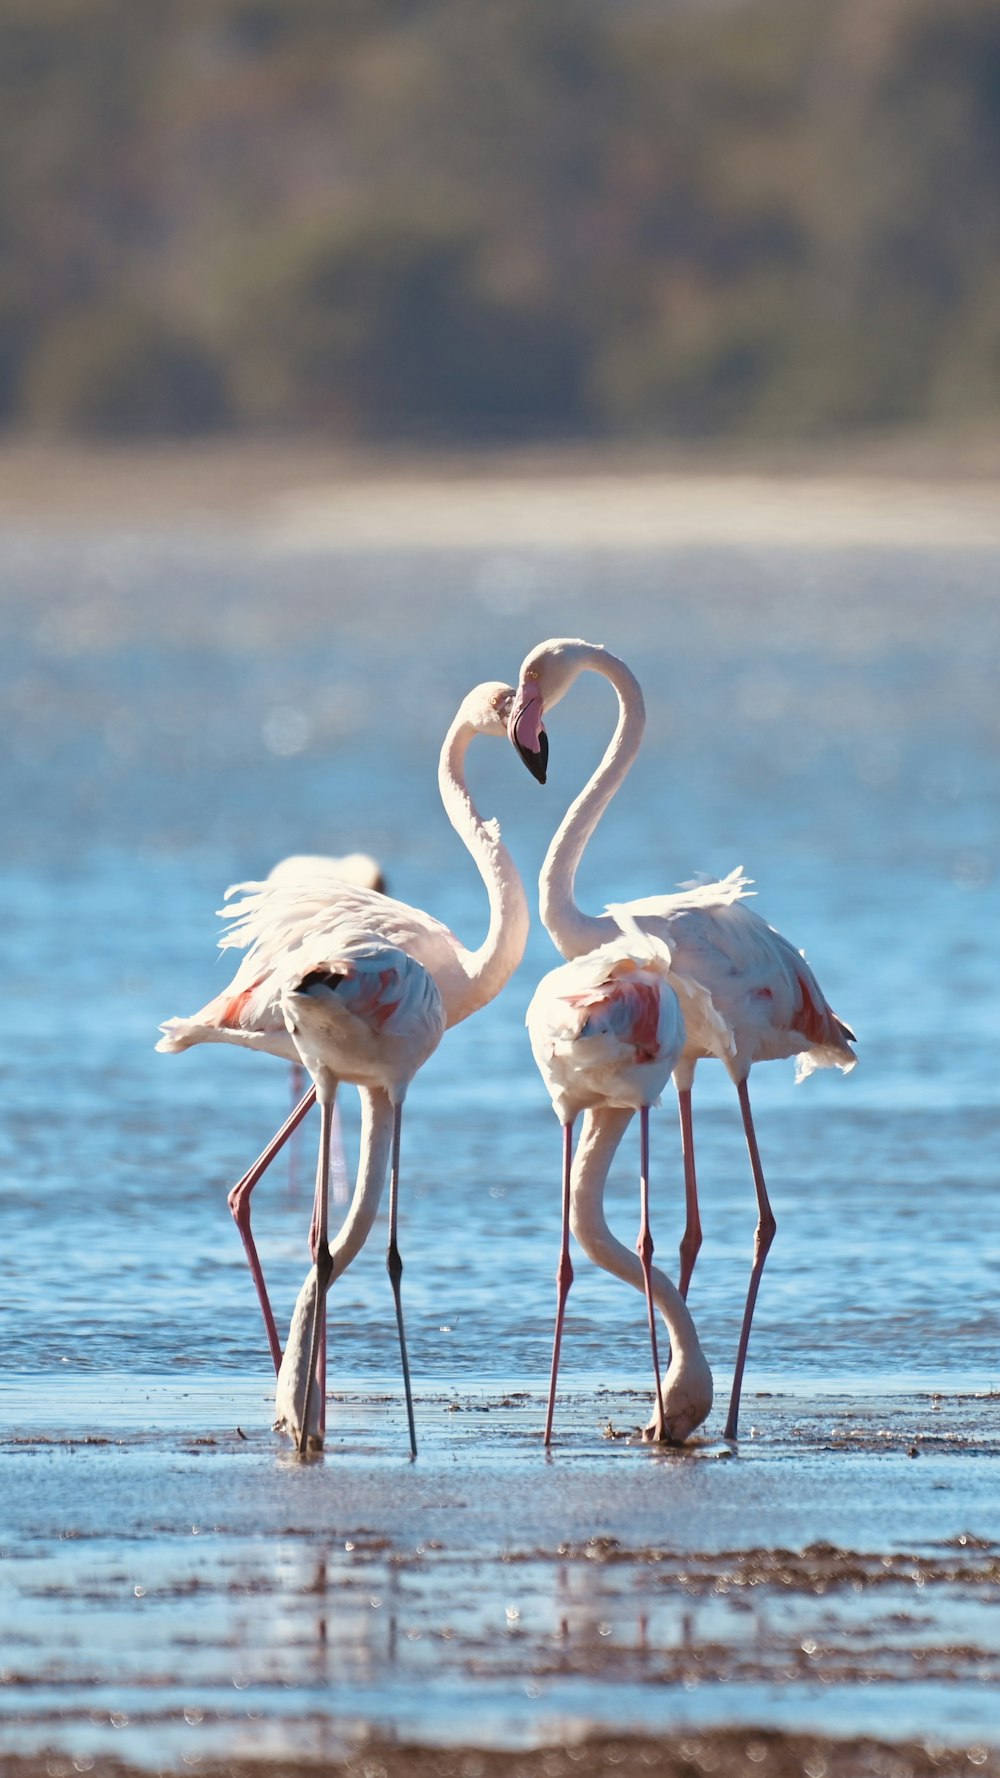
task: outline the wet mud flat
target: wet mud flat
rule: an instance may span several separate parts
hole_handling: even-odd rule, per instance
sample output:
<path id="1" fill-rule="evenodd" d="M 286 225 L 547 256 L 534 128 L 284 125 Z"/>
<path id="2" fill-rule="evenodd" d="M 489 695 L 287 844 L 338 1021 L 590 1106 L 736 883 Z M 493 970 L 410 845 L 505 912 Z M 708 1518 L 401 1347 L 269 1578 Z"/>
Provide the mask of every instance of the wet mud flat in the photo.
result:
<path id="1" fill-rule="evenodd" d="M 410 1463 L 399 1393 L 390 1379 L 333 1394 L 327 1455 L 300 1463 L 270 1434 L 268 1391 L 259 1379 L 128 1379 L 94 1375 L 8 1384 L 0 1449 L 0 1772 L 70 1778 L 75 1771 L 330 1772 L 468 1777 L 575 1772 L 881 1774 L 1000 1773 L 1000 1395 L 987 1381 L 770 1384 L 746 1395 L 744 1434 L 736 1452 L 710 1426 L 682 1452 L 657 1451 L 636 1441 L 647 1392 L 569 1380 L 559 1402 L 553 1454 L 541 1451 L 542 1389 L 417 1390 L 419 1458 Z"/>

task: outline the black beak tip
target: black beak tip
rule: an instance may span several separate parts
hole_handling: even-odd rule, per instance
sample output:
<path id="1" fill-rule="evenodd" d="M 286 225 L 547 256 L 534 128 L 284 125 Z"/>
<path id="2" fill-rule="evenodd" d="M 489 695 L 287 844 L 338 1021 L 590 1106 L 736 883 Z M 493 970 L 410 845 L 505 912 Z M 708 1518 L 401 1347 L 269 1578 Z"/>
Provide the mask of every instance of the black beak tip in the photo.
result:
<path id="1" fill-rule="evenodd" d="M 531 774 L 539 783 L 544 785 L 546 781 L 549 747 L 547 735 L 543 729 L 539 734 L 539 745 L 537 751 L 528 750 L 515 740 L 516 750 Z"/>

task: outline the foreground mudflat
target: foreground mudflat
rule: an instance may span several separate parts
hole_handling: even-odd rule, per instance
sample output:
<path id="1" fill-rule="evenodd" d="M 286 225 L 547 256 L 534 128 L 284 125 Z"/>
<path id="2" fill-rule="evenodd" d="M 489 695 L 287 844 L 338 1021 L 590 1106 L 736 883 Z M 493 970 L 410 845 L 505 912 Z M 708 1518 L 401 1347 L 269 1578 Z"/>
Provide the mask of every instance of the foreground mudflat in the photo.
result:
<path id="1" fill-rule="evenodd" d="M 548 1459 L 540 1449 L 541 1392 L 441 1391 L 418 1398 L 421 1456 L 411 1465 L 398 1401 L 389 1386 L 335 1396 L 328 1455 L 301 1463 L 267 1432 L 267 1395 L 261 1384 L 65 1379 L 16 1388 L 0 1461 L 5 1526 L 0 1574 L 7 1622 L 2 1675 L 11 1774 L 42 1753 L 71 1770 L 104 1769 L 108 1758 L 153 1769 L 224 1762 L 226 1771 L 318 1763 L 360 1771 L 489 1773 L 635 1771 L 908 1772 L 996 1770 L 1000 1668 L 1000 1517 L 995 1480 L 1000 1444 L 1000 1400 L 987 1389 L 758 1392 L 747 1401 L 747 1435 L 737 1453 L 710 1433 L 682 1452 L 653 1452 L 629 1437 L 644 1415 L 640 1392 L 571 1388 L 559 1402 L 560 1442 Z"/>
<path id="2" fill-rule="evenodd" d="M 660 1737 L 592 1737 L 569 1746 L 534 1749 L 515 1754 L 471 1748 L 438 1749 L 378 1740 L 367 1742 L 351 1756 L 315 1762 L 289 1762 L 285 1760 L 228 1760 L 222 1765 L 198 1762 L 200 1778 L 315 1778 L 319 1770 L 328 1778 L 606 1778 L 611 1771 L 623 1778 L 688 1778 L 697 1773 L 721 1773 L 727 1778 L 795 1778 L 821 1773 L 822 1778 L 948 1778 L 949 1774 L 973 1773 L 992 1778 L 1000 1771 L 1000 1756 L 983 1748 L 960 1751 L 920 1743 L 890 1744 L 869 1738 L 836 1740 L 830 1738 L 759 1731 L 754 1733 L 712 1732 L 686 1735 L 666 1743 Z M 7 1778 L 67 1778 L 78 1768 L 50 1758 L 20 1758 L 0 1759 L 0 1772 Z M 100 1763 L 101 1778 L 128 1778 L 138 1769 L 111 1759 Z"/>

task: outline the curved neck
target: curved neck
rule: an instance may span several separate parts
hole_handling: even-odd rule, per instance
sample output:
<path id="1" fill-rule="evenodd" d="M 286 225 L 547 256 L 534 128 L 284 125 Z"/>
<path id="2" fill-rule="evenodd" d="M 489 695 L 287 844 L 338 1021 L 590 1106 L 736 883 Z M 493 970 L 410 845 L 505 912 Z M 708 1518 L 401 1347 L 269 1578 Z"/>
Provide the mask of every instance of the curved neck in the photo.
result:
<path id="1" fill-rule="evenodd" d="M 340 1276 L 364 1245 L 374 1225 L 383 1191 L 391 1149 L 395 1111 L 387 1094 L 383 1089 L 359 1088 L 361 1115 L 358 1170 L 351 1203 L 340 1229 L 328 1245 L 333 1265 L 331 1280 Z"/>
<path id="2" fill-rule="evenodd" d="M 645 710 L 640 684 L 625 663 L 612 654 L 596 648 L 581 655 L 580 669 L 598 672 L 611 682 L 618 697 L 619 711 L 615 731 L 601 761 L 587 785 L 570 806 L 549 847 L 539 878 L 541 919 L 557 947 L 565 957 L 581 956 L 607 940 L 613 928 L 607 916 L 584 915 L 575 902 L 575 877 L 583 852 L 603 813 L 626 776 L 639 749 L 645 725 Z"/>
<path id="3" fill-rule="evenodd" d="M 453 1026 L 495 997 L 520 963 L 526 945 L 530 918 L 526 894 L 516 867 L 502 840 L 498 821 L 481 817 L 470 795 L 465 776 L 465 758 L 471 738 L 478 731 L 458 717 L 447 734 L 441 752 L 438 777 L 440 795 L 448 819 L 472 857 L 488 892 L 490 917 L 485 941 L 475 952 L 456 945 L 458 966 L 465 978 L 465 989 L 447 1003 L 448 1026 Z"/>
<path id="4" fill-rule="evenodd" d="M 574 1235 L 587 1255 L 604 1269 L 643 1292 L 644 1286 L 642 1264 L 635 1250 L 626 1247 L 610 1230 L 604 1214 L 604 1194 L 611 1162 L 634 1112 L 619 1107 L 596 1107 L 584 1111 L 572 1172 L 571 1189 L 571 1224 Z M 652 1293 L 668 1329 L 672 1348 L 671 1381 L 689 1364 L 703 1365 L 704 1361 L 695 1326 L 685 1302 L 673 1282 L 655 1266 L 651 1268 Z"/>

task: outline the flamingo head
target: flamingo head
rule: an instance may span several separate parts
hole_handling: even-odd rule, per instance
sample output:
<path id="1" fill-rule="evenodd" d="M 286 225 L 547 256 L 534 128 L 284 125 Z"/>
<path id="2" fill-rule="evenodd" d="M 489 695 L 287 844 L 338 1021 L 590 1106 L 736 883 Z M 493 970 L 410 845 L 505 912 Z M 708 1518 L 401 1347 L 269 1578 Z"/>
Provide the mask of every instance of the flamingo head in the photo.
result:
<path id="1" fill-rule="evenodd" d="M 464 699 L 459 712 L 460 719 L 475 733 L 501 736 L 507 733 L 515 698 L 514 688 L 501 682 L 489 681 L 477 685 Z"/>
<path id="2" fill-rule="evenodd" d="M 574 639 L 551 639 L 532 650 L 522 663 L 517 690 L 507 729 L 508 737 L 524 763 L 539 782 L 545 783 L 548 755 L 548 742 L 543 719 L 546 711 L 560 700 L 597 650 L 593 645 Z"/>

